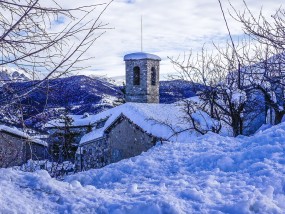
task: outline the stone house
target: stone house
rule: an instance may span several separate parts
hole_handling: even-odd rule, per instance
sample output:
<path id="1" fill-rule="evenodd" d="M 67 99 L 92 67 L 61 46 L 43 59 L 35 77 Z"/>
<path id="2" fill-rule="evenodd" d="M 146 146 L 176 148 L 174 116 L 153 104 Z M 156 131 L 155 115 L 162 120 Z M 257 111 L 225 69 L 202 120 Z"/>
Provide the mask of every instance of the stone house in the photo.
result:
<path id="1" fill-rule="evenodd" d="M 171 141 L 183 141 L 197 135 L 197 133 L 191 130 L 188 123 L 181 118 L 185 118 L 185 112 L 181 106 L 177 104 L 156 104 L 134 103 L 127 103 L 122 105 L 98 114 L 96 119 L 100 120 L 108 115 L 108 116 L 103 127 L 98 128 L 94 127 L 92 131 L 83 136 L 80 142 L 79 147 L 76 153 L 76 160 L 75 162 L 77 171 L 87 170 L 93 168 L 99 168 L 112 163 L 128 158 L 136 156 L 146 151 L 152 147 L 158 142 L 162 142 L 166 140 Z"/>
<path id="2" fill-rule="evenodd" d="M 33 138 L 27 134 L 15 128 L 12 128 L 4 125 L 0 125 L 0 167 L 9 167 L 14 166 L 21 165 L 25 163 L 30 159 L 37 160 L 41 160 L 46 159 L 47 155 L 47 143 L 41 140 Z"/>

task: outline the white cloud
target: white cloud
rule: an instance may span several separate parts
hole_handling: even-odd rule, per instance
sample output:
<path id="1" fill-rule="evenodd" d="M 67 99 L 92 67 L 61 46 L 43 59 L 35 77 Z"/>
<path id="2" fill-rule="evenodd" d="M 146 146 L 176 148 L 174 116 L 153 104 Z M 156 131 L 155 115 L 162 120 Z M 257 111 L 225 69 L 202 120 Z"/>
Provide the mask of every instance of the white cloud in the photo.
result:
<path id="1" fill-rule="evenodd" d="M 172 66 L 166 56 L 176 56 L 191 49 L 198 50 L 205 43 L 209 43 L 213 40 L 220 42 L 224 42 L 227 32 L 217 0 L 194 0 L 181 0 L 177 1 L 169 0 L 117 0 L 112 3 L 103 16 L 102 20 L 109 23 L 114 29 L 108 30 L 106 34 L 97 41 L 92 48 L 88 51 L 88 55 L 95 56 L 95 59 L 84 62 L 91 67 L 86 73 L 91 73 L 97 75 L 119 76 L 124 75 L 125 68 L 123 58 L 124 54 L 140 51 L 140 18 L 143 14 L 143 37 L 144 51 L 156 54 L 163 58 L 161 69 L 162 73 L 172 72 Z M 247 0 L 248 5 L 253 12 L 257 14 L 261 7 L 266 15 L 270 15 L 283 4 L 281 0 Z M 227 1 L 222 1 L 233 36 L 242 34 L 241 26 L 230 17 L 227 12 L 230 7 Z M 93 0 L 74 1 L 71 6 L 71 0 L 60 0 L 61 5 L 69 7 L 81 4 L 94 4 Z M 232 2 L 234 6 L 238 10 L 243 10 L 243 5 L 242 0 Z"/>

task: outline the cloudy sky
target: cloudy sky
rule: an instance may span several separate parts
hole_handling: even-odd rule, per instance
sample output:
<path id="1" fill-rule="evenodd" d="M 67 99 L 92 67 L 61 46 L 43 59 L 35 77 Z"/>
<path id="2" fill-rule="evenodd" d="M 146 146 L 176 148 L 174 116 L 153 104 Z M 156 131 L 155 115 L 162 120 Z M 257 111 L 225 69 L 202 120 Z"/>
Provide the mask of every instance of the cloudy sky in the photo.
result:
<path id="1" fill-rule="evenodd" d="M 204 44 L 209 44 L 213 41 L 221 45 L 226 39 L 228 34 L 226 28 L 219 5 L 218 0 L 181 0 L 177 1 L 169 0 L 115 0 L 109 7 L 102 17 L 103 21 L 109 24 L 112 29 L 107 31 L 105 35 L 99 39 L 89 51 L 88 54 L 96 57 L 86 63 L 91 67 L 79 73 L 82 74 L 107 75 L 108 77 L 123 76 L 125 71 L 123 56 L 126 54 L 140 51 L 140 21 L 142 15 L 143 17 L 143 51 L 155 54 L 162 58 L 161 69 L 162 78 L 168 73 L 173 72 L 173 68 L 166 56 L 177 56 L 192 49 L 197 52 Z M 273 14 L 275 10 L 281 6 L 283 0 L 245 0 L 252 11 L 256 14 L 262 8 L 265 15 Z M 228 13 L 230 6 L 227 0 L 221 0 L 230 26 L 231 33 L 238 36 L 242 34 L 241 26 L 230 17 Z M 243 0 L 232 0 L 232 3 L 237 10 L 243 10 Z M 86 4 L 95 2 L 92 0 L 83 0 L 79 2 Z M 70 6 L 70 0 L 63 0 L 66 4 Z"/>

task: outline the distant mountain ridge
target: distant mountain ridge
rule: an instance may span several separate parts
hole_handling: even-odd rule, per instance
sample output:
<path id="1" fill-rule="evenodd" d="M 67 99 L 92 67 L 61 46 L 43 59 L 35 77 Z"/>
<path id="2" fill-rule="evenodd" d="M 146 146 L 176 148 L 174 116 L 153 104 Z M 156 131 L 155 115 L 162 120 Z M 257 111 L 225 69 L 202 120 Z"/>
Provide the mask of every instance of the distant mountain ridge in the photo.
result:
<path id="1" fill-rule="evenodd" d="M 18 69 L 6 67 L 1 66 L 3 67 L 0 67 L 0 86 L 1 86 L 8 82 L 17 82 L 30 81 L 31 79 L 28 74 L 23 71 L 22 71 Z"/>
<path id="2" fill-rule="evenodd" d="M 36 81 L 16 82 L 7 83 L 2 87 L 0 87 L 0 102 L 1 100 L 0 121 L 19 125 L 21 122 L 19 117 L 20 113 L 18 109 L 17 109 L 20 103 L 23 108 L 23 120 L 28 127 L 36 128 L 40 128 L 43 123 L 68 111 L 69 114 L 85 114 L 83 113 L 95 114 L 105 109 L 108 109 L 114 106 L 114 101 L 115 101 L 123 97 L 122 90 L 122 86 L 118 86 L 111 83 L 106 79 L 102 78 L 93 78 L 81 75 L 48 80 L 34 89 L 32 86 L 40 82 Z M 177 80 L 172 81 L 164 81 L 160 82 L 160 103 L 172 103 L 185 98 L 195 96 L 194 86 L 187 81 Z M 7 97 L 21 97 L 16 103 L 12 105 L 8 105 Z M 31 91 L 25 96 L 21 96 L 29 91 Z M 6 105 L 4 105 L 7 100 Z"/>

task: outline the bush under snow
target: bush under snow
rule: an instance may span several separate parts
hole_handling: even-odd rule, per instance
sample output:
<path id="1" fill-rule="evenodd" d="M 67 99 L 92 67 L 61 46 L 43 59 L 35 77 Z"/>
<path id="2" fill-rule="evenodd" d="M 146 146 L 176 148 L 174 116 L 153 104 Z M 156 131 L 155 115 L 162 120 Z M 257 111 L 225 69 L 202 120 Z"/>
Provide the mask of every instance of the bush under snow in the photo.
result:
<path id="1" fill-rule="evenodd" d="M 34 173 L 23 172 L 10 169 L 0 169 L 0 213 L 147 213 L 281 213 L 285 213 L 285 122 L 283 124 L 261 131 L 254 136 L 233 138 L 210 134 L 194 139 L 192 143 L 166 143 L 157 146 L 142 155 L 115 163 L 101 169 L 96 169 L 66 177 L 64 182 L 58 181 L 50 177 L 46 171 L 38 171 Z"/>

